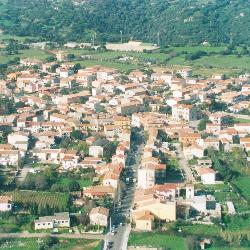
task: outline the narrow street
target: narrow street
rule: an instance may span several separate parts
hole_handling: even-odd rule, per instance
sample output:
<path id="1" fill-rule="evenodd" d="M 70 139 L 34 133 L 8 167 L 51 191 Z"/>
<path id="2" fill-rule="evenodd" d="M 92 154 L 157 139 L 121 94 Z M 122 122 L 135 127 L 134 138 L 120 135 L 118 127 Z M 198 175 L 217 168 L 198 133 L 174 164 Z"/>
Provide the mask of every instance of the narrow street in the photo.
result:
<path id="1" fill-rule="evenodd" d="M 115 233 L 108 233 L 105 237 L 104 250 L 108 249 L 115 250 L 127 250 L 127 245 L 130 232 L 131 228 L 131 224 L 127 222 L 130 218 L 130 211 L 132 207 L 135 192 L 136 188 L 136 182 L 134 182 L 135 178 L 137 180 L 138 169 L 140 164 L 141 159 L 141 155 L 143 151 L 144 145 L 144 140 L 141 140 L 141 143 L 135 144 L 136 142 L 131 141 L 131 149 L 128 158 L 134 159 L 132 161 L 128 160 L 127 162 L 122 180 L 125 184 L 124 188 L 120 190 L 120 200 L 116 202 L 114 210 L 111 216 L 111 231 Z M 139 130 L 141 131 L 136 132 L 138 137 L 144 138 L 144 134 L 143 130 Z M 114 243 L 108 243 L 112 241 Z"/>
<path id="2" fill-rule="evenodd" d="M 192 172 L 185 157 L 184 156 L 183 152 L 181 148 L 181 145 L 180 144 L 176 145 L 178 144 L 175 145 L 178 155 L 179 165 L 183 172 L 185 180 L 187 181 L 185 182 L 189 182 L 194 183 L 195 181 L 194 177 L 193 176 Z"/>

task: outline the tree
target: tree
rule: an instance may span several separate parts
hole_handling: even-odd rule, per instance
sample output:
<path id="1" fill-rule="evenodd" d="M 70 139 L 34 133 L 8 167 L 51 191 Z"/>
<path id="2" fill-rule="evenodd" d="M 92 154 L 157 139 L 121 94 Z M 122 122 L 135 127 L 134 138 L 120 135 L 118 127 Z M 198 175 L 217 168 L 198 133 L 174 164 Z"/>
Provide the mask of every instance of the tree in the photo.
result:
<path id="1" fill-rule="evenodd" d="M 85 226 L 89 224 L 89 217 L 86 213 L 82 213 L 80 216 L 80 220 L 79 218 L 81 224 Z"/>
<path id="2" fill-rule="evenodd" d="M 230 126 L 235 124 L 235 121 L 233 117 L 231 116 L 227 116 L 223 118 L 222 123 L 224 125 Z"/>
<path id="3" fill-rule="evenodd" d="M 201 119 L 198 125 L 198 130 L 201 131 L 205 130 L 206 128 L 206 124 L 210 122 L 209 121 L 207 118 L 202 118 L 204 119 Z"/>
<path id="4" fill-rule="evenodd" d="M 53 237 L 49 237 L 44 239 L 42 244 L 39 249 L 41 250 L 45 250 L 50 249 L 55 245 L 59 243 L 59 240 L 57 238 Z"/>
<path id="5" fill-rule="evenodd" d="M 85 142 L 87 141 L 83 141 L 79 142 L 77 146 L 77 150 L 81 152 L 82 151 L 83 152 L 85 156 L 87 156 L 89 152 L 89 147 L 87 143 Z"/>
<path id="6" fill-rule="evenodd" d="M 157 139 L 158 139 L 164 142 L 171 142 L 171 140 L 168 136 L 165 131 L 161 130 L 158 130 Z"/>
<path id="7" fill-rule="evenodd" d="M 95 103 L 97 104 L 94 104 L 95 111 L 98 113 L 104 112 L 105 110 L 105 108 L 99 103 Z"/>
<path id="8" fill-rule="evenodd" d="M 31 190 L 35 188 L 35 179 L 31 173 L 28 173 L 28 174 L 25 179 L 21 186 L 22 188 Z"/>
<path id="9" fill-rule="evenodd" d="M 82 104 L 84 104 L 88 101 L 89 97 L 85 96 L 81 96 L 80 99 L 80 101 L 78 101 Z"/>
<path id="10" fill-rule="evenodd" d="M 74 60 L 75 59 L 75 55 L 73 54 L 67 54 L 67 60 L 70 61 Z"/>
<path id="11" fill-rule="evenodd" d="M 163 114 L 170 114 L 171 116 L 172 112 L 172 108 L 170 106 L 166 105 L 167 106 L 162 106 L 159 108 L 159 112 Z"/>
<path id="12" fill-rule="evenodd" d="M 7 53 L 7 55 L 11 55 L 18 54 L 18 45 L 17 41 L 13 40 L 11 40 L 8 44 L 5 49 Z"/>
<path id="13" fill-rule="evenodd" d="M 51 96 L 45 94 L 45 95 L 42 96 L 42 99 L 46 101 L 52 101 L 52 100 Z"/>
<path id="14" fill-rule="evenodd" d="M 110 196 L 106 195 L 102 198 L 101 198 L 99 203 L 101 204 L 99 205 L 108 209 L 112 209 L 113 205 L 113 200 Z"/>
<path id="15" fill-rule="evenodd" d="M 46 190 L 48 187 L 48 181 L 45 175 L 38 175 L 35 179 L 35 188 L 38 190 Z"/>
<path id="16" fill-rule="evenodd" d="M 16 109 L 22 108 L 26 106 L 26 104 L 24 102 L 20 101 L 16 103 L 15 104 Z"/>
<path id="17" fill-rule="evenodd" d="M 70 135 L 71 137 L 72 138 L 76 140 L 82 140 L 84 136 L 83 135 L 81 131 L 77 130 L 74 129 L 71 133 Z"/>
<path id="18" fill-rule="evenodd" d="M 49 56 L 45 59 L 45 63 L 46 61 L 47 63 L 56 61 L 56 57 L 53 55 Z"/>
<path id="19" fill-rule="evenodd" d="M 9 99 L 8 97 L 1 95 L 0 96 L 0 115 L 8 115 L 14 113 L 16 113 L 15 103 L 14 103 L 13 99 Z"/>
<path id="20" fill-rule="evenodd" d="M 118 142 L 110 142 L 106 144 L 104 148 L 103 157 L 106 162 L 110 162 L 111 159 L 113 154 L 115 154 L 116 149 L 118 145 Z"/>
<path id="21" fill-rule="evenodd" d="M 72 69 L 74 73 L 77 73 L 79 69 L 83 68 L 82 67 L 80 63 L 78 63 L 74 65 Z"/>
<path id="22" fill-rule="evenodd" d="M 74 191 L 79 191 L 81 188 L 79 182 L 78 182 L 74 180 L 70 182 L 69 185 L 69 191 L 73 192 Z"/>
<path id="23" fill-rule="evenodd" d="M 28 1 L 20 0 L 15 2 L 15 9 L 12 1 L 2 1 L 1 10 L 1 16 L 3 20 L 1 23 L 2 28 L 12 35 L 38 37 L 50 42 L 49 46 L 54 49 L 55 41 L 59 46 L 68 41 L 80 41 L 84 40 L 91 42 L 93 31 L 98 34 L 98 40 L 99 44 L 103 44 L 107 41 L 111 41 L 116 42 L 120 41 L 120 30 L 126 28 L 126 34 L 132 34 L 137 39 L 155 43 L 157 42 L 156 31 L 161 31 L 160 40 L 161 44 L 177 45 L 198 44 L 209 38 L 209 44 L 230 43 L 230 33 L 234 34 L 233 41 L 236 44 L 249 44 L 250 32 L 248 28 L 248 15 L 249 1 L 239 0 L 234 4 L 227 0 L 210 1 L 203 4 L 202 7 L 198 4 L 191 2 L 192 6 L 186 4 L 186 1 L 175 1 L 174 4 L 170 1 L 159 1 L 154 6 L 148 1 L 140 1 L 136 2 L 132 0 L 122 1 L 111 0 L 105 1 L 85 1 L 84 4 L 74 4 L 74 1 L 55 1 L 55 4 L 50 5 L 48 0 L 38 0 Z M 237 10 L 245 13 L 245 17 L 240 17 L 234 22 L 229 18 L 224 18 L 231 15 L 235 10 L 237 6 Z M 175 22 L 171 22 L 173 14 L 178 12 L 178 10 L 183 10 L 178 13 L 178 18 Z M 226 53 L 240 53 L 234 48 L 228 47 Z M 187 17 L 195 17 L 195 22 L 186 22 Z M 123 38 L 124 42 L 129 40 L 129 36 L 124 34 Z M 102 51 L 106 47 L 101 46 Z M 153 54 L 153 52 L 144 51 Z M 192 52 L 192 56 L 196 55 Z M 39 22 L 33 20 L 39 20 Z"/>
<path id="24" fill-rule="evenodd" d="M 198 52 L 191 53 L 186 55 L 185 60 L 190 61 L 196 60 L 202 57 L 202 56 L 206 56 L 208 54 L 204 51 L 196 51 Z"/>
<path id="25" fill-rule="evenodd" d="M 53 192 L 63 192 L 64 190 L 64 189 L 63 185 L 59 184 L 53 184 L 50 189 L 52 193 Z"/>
<path id="26" fill-rule="evenodd" d="M 209 107 L 209 111 L 212 112 L 221 111 L 225 111 L 227 108 L 227 104 L 223 102 L 219 102 L 213 99 L 212 99 L 211 103 Z"/>

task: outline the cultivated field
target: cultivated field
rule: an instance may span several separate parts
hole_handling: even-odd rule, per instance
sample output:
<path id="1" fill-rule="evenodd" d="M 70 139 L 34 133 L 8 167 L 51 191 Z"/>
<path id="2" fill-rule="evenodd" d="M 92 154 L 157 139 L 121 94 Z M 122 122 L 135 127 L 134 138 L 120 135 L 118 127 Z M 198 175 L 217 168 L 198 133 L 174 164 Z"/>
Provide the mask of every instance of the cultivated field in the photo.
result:
<path id="1" fill-rule="evenodd" d="M 53 208 L 59 209 L 61 211 L 67 210 L 68 201 L 69 197 L 67 194 L 59 193 L 46 192 L 28 191 L 24 190 L 26 191 L 15 191 L 8 194 L 12 195 L 14 202 L 20 203 L 26 205 L 36 204 L 40 208 L 48 206 L 48 207 Z"/>

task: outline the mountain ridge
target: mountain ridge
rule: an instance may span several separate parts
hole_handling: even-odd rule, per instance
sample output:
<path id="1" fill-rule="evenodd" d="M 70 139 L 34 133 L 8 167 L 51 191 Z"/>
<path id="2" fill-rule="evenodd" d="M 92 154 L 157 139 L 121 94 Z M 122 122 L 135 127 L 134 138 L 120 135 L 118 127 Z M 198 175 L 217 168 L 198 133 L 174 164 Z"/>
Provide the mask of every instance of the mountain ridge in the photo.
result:
<path id="1" fill-rule="evenodd" d="M 169 44 L 173 45 L 196 44 L 202 43 L 205 40 L 213 44 L 224 43 L 249 44 L 250 38 L 250 1 L 238 0 L 203 0 L 199 1 L 193 0 L 177 0 L 173 1 L 157 0 L 89 0 L 83 1 L 59 0 L 55 1 L 47 0 L 1 0 L 0 10 L 0 26 L 6 33 L 24 36 L 40 37 L 52 41 L 90 41 L 93 33 L 97 33 L 97 42 L 116 41 L 120 41 L 120 31 L 122 31 L 124 40 L 132 38 L 149 42 L 157 43 L 159 34 L 161 45 L 165 45 Z"/>

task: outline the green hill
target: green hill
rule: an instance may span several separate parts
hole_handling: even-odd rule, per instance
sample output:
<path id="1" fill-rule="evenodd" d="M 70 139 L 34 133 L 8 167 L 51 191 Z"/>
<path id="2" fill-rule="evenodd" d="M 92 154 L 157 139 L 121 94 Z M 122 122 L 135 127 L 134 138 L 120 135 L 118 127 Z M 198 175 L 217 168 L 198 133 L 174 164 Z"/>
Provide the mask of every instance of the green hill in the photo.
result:
<path id="1" fill-rule="evenodd" d="M 131 38 L 156 43 L 158 38 L 157 33 L 159 32 L 160 41 L 162 45 L 171 44 L 177 45 L 190 44 L 198 44 L 206 40 L 213 44 L 222 43 L 249 44 L 250 38 L 250 0 L 73 0 L 0 0 L 0 28 L 9 34 L 23 36 L 33 36 L 42 38 L 53 41 L 90 41 L 93 34 L 96 32 L 96 36 L 97 42 L 114 41 L 119 41 L 120 37 L 120 32 L 122 29 L 124 41 Z"/>

